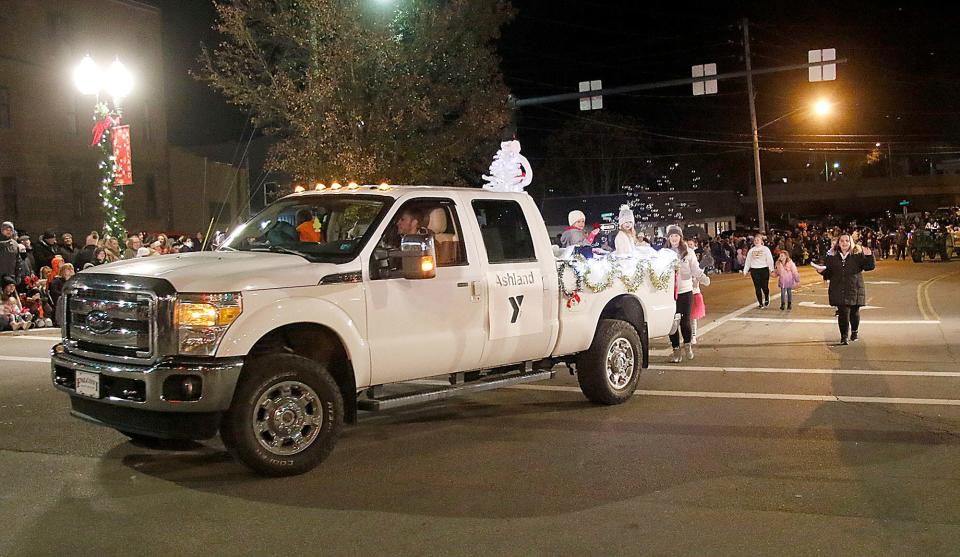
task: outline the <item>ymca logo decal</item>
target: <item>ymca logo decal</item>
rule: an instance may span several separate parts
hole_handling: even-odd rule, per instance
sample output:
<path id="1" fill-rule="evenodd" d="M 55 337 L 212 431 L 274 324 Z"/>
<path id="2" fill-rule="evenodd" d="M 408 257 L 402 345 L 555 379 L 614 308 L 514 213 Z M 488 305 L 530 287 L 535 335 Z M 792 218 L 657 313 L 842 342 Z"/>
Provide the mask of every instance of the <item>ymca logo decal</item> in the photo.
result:
<path id="1" fill-rule="evenodd" d="M 524 296 L 522 295 L 515 296 L 509 297 L 509 299 L 513 312 L 511 319 L 511 324 L 515 324 L 519 317 Z"/>

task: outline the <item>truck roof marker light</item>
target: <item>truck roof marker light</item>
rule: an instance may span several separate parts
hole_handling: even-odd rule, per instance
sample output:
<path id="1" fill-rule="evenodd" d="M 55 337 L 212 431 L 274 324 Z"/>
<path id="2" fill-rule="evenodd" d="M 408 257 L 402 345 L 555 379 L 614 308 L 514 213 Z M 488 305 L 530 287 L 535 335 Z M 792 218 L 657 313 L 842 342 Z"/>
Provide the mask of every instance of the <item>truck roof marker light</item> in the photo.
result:
<path id="1" fill-rule="evenodd" d="M 305 189 L 302 185 L 297 185 L 296 187 L 295 185 L 294 192 L 296 193 L 300 193 L 306 190 Z"/>
<path id="2" fill-rule="evenodd" d="M 382 191 L 388 191 L 392 188 L 391 187 L 388 183 L 384 182 L 383 181 L 380 185 L 379 183 L 378 189 Z"/>
<path id="3" fill-rule="evenodd" d="M 333 182 L 330 187 L 331 190 L 339 190 L 343 187 L 337 182 Z"/>
<path id="4" fill-rule="evenodd" d="M 315 187 L 315 190 L 318 191 L 322 191 L 326 189 L 326 186 L 322 183 L 320 183 L 318 182 Z"/>
<path id="5" fill-rule="evenodd" d="M 349 190 L 355 190 L 359 188 L 359 184 L 355 182 L 352 181 L 348 183 L 347 188 Z"/>

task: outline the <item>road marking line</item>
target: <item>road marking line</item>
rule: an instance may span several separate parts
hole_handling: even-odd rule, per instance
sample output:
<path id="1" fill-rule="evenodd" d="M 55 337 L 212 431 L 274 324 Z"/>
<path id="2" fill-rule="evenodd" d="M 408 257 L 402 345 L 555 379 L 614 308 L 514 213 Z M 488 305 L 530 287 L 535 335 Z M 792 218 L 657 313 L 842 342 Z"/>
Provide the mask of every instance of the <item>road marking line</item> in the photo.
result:
<path id="1" fill-rule="evenodd" d="M 812 319 L 790 318 L 766 318 L 739 317 L 731 319 L 734 321 L 747 322 L 767 322 L 790 323 L 798 323 L 835 324 L 838 322 L 834 319 Z M 936 325 L 940 324 L 940 320 L 861 320 L 861 324 L 882 325 L 910 325 L 921 324 Z"/>
<path id="2" fill-rule="evenodd" d="M 698 326 L 697 335 L 698 340 L 718 327 L 729 321 L 737 318 L 741 315 L 749 311 L 758 307 L 757 305 L 752 303 L 739 309 L 729 313 L 710 323 L 701 327 Z M 780 294 L 778 293 L 770 296 L 770 300 L 774 301 L 780 298 Z"/>
<path id="3" fill-rule="evenodd" d="M 942 279 L 958 273 L 946 273 L 922 283 L 918 290 L 918 299 L 920 294 L 921 287 L 923 291 L 923 298 L 931 316 L 935 319 L 939 320 L 940 318 L 934 308 L 929 296 L 929 289 L 932 284 Z M 921 311 L 923 314 L 923 310 L 921 307 Z"/>
<path id="4" fill-rule="evenodd" d="M 846 369 L 833 369 L 767 368 L 689 366 L 652 365 L 647 369 L 661 371 L 689 371 L 735 373 L 764 373 L 787 374 L 854 375 L 903 376 L 940 377 L 960 377 L 960 372 L 938 371 L 896 370 L 868 370 Z"/>
<path id="5" fill-rule="evenodd" d="M 0 361 L 6 361 L 29 362 L 40 362 L 49 363 L 51 358 L 31 357 L 7 356 L 0 356 Z"/>
<path id="6" fill-rule="evenodd" d="M 924 288 L 928 281 L 923 281 L 918 285 L 916 297 L 917 297 L 917 304 L 921 313 L 922 317 L 925 319 L 930 319 L 930 316 L 926 309 L 924 302 L 923 295 Z"/>
<path id="7" fill-rule="evenodd" d="M 952 399 L 935 399 L 833 395 L 793 394 L 767 393 L 711 392 L 656 390 L 638 390 L 634 393 L 641 395 L 689 398 L 749 399 L 758 400 L 782 400 L 828 402 L 850 402 L 901 405 L 929 405 L 960 406 L 960 400 Z M 515 385 L 505 388 L 521 390 L 534 390 L 564 392 L 581 392 L 578 387 L 543 385 Z"/>
<path id="8" fill-rule="evenodd" d="M 43 336 L 21 335 L 0 335 L 0 340 L 7 339 L 20 339 L 33 340 L 56 341 L 61 341 L 62 337 L 58 336 L 54 337 L 50 336 Z"/>

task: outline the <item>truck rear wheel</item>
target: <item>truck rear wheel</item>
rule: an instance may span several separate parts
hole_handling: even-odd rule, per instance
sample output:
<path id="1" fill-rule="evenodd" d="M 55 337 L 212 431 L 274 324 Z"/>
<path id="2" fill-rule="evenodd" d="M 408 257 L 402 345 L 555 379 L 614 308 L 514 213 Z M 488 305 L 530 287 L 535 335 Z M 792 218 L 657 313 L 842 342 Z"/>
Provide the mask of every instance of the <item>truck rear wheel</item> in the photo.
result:
<path id="1" fill-rule="evenodd" d="M 235 457 L 258 474 L 266 476 L 285 476 L 301 474 L 314 468 L 328 456 L 336 443 L 343 423 L 344 403 L 336 382 L 322 365 L 309 359 L 291 354 L 268 354 L 246 362 L 230 408 L 225 414 L 221 427 L 221 436 L 225 445 Z"/>
<path id="2" fill-rule="evenodd" d="M 577 365 L 577 378 L 582 392 L 591 402 L 609 405 L 622 403 L 629 399 L 636 389 L 642 365 L 643 348 L 639 335 L 634 327 L 626 321 L 614 319 L 604 319 L 599 322 L 591 347 L 579 357 Z"/>

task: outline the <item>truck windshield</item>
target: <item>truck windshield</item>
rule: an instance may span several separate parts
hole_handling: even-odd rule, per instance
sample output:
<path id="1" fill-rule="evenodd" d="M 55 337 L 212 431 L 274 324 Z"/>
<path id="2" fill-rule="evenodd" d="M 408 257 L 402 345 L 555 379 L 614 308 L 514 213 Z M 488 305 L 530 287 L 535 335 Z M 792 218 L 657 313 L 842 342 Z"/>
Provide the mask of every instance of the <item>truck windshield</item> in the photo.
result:
<path id="1" fill-rule="evenodd" d="M 327 194 L 283 199 L 267 207 L 253 218 L 233 231 L 219 249 L 229 251 L 269 251 L 299 255 L 313 262 L 346 262 L 356 257 L 382 217 L 391 198 L 383 196 L 361 195 L 333 195 Z"/>

